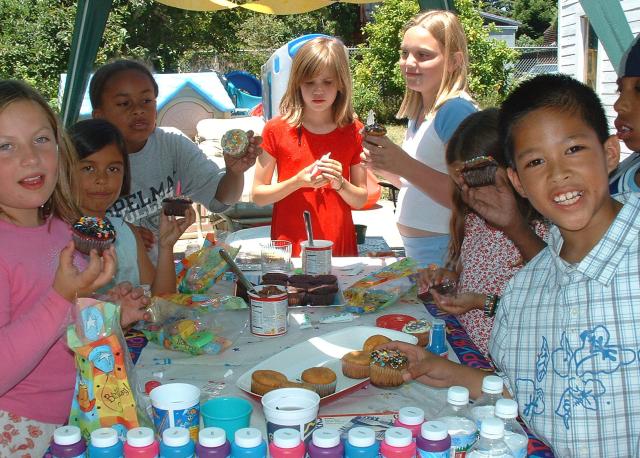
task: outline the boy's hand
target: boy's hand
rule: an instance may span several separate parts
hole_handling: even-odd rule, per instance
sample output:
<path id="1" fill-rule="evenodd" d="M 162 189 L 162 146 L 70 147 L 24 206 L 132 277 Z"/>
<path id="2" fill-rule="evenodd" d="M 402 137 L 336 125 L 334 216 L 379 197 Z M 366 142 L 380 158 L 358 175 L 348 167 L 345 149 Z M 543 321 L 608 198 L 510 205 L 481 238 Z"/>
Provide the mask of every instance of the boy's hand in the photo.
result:
<path id="1" fill-rule="evenodd" d="M 233 157 L 227 154 L 223 154 L 226 170 L 236 174 L 243 174 L 255 164 L 257 158 L 262 151 L 261 145 L 262 141 L 262 136 L 254 136 L 253 131 L 249 130 L 247 134 L 249 142 L 245 154 L 238 158 L 237 157 Z"/>
<path id="2" fill-rule="evenodd" d="M 503 229 L 515 225 L 521 225 L 523 221 L 523 217 L 520 212 L 516 201 L 515 192 L 510 183 L 504 169 L 498 168 L 496 175 L 496 181 L 495 185 L 484 186 L 480 187 L 469 187 L 463 183 L 461 185 L 461 192 L 464 202 L 490 224 L 499 229 Z"/>
<path id="3" fill-rule="evenodd" d="M 86 297 L 91 295 L 98 289 L 106 285 L 111 281 L 115 274 L 117 265 L 115 252 L 115 248 L 112 246 L 103 251 L 102 258 L 98 255 L 95 249 L 91 250 L 89 257 L 89 262 L 85 270 L 81 271 L 73 264 L 73 255 L 75 248 L 73 241 L 70 241 L 60 253 L 58 268 L 55 274 L 53 287 L 58 293 L 72 303 L 78 297 Z"/>
<path id="4" fill-rule="evenodd" d="M 184 218 L 169 217 L 162 212 L 160 216 L 159 248 L 169 249 L 173 250 L 174 245 L 187 228 L 191 226 L 196 221 L 196 213 L 191 205 L 185 212 Z"/>
<path id="5" fill-rule="evenodd" d="M 147 251 L 151 250 L 155 243 L 155 237 L 153 232 L 149 229 L 145 227 L 132 225 L 133 228 L 137 231 L 141 238 Z"/>
<path id="6" fill-rule="evenodd" d="M 398 350 L 405 354 L 408 358 L 408 367 L 403 373 L 403 379 L 406 381 L 415 380 L 424 384 L 435 387 L 447 388 L 453 385 L 455 381 L 455 374 L 460 365 L 430 352 L 421 347 L 403 342 L 395 341 L 383 345 L 379 348 Z"/>
<path id="7" fill-rule="evenodd" d="M 440 310 L 453 315 L 460 315 L 474 309 L 482 309 L 484 306 L 485 295 L 474 293 L 464 293 L 453 295 L 443 295 L 439 294 L 434 290 L 430 290 L 435 304 Z"/>
<path id="8" fill-rule="evenodd" d="M 150 315 L 147 309 L 151 303 L 149 298 L 144 294 L 144 290 L 139 287 L 134 288 L 129 282 L 122 282 L 110 290 L 107 294 L 113 302 L 121 305 L 121 326 L 124 330 L 131 325 L 141 320 L 146 320 L 150 319 Z"/>

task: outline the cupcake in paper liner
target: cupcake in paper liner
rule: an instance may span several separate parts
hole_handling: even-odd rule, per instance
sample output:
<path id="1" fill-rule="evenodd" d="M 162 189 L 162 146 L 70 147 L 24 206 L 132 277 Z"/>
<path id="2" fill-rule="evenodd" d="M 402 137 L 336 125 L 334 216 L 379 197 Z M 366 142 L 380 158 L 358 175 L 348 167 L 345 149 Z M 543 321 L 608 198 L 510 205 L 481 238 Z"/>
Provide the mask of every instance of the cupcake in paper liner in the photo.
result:
<path id="1" fill-rule="evenodd" d="M 402 374 L 403 370 L 408 366 L 408 358 L 404 353 L 394 350 L 374 350 L 370 356 L 370 381 L 374 386 L 381 387 L 396 387 L 402 385 L 403 381 Z"/>
<path id="2" fill-rule="evenodd" d="M 249 138 L 245 131 L 238 129 L 231 129 L 222 136 L 220 143 L 224 154 L 237 158 L 244 156 L 249 145 Z"/>
<path id="3" fill-rule="evenodd" d="M 337 382 L 337 378 L 334 371 L 325 367 L 313 367 L 302 372 L 301 379 L 304 382 L 313 386 L 315 391 L 322 397 L 335 393 Z"/>
<path id="4" fill-rule="evenodd" d="M 77 222 L 73 224 L 72 236 L 76 249 L 82 253 L 89 255 L 92 249 L 96 249 L 99 255 L 115 242 L 116 234 L 115 229 L 107 218 L 94 217 L 90 216 L 83 216 Z"/>
<path id="5" fill-rule="evenodd" d="M 368 354 L 363 351 L 351 351 L 343 356 L 341 359 L 342 371 L 344 376 L 354 379 L 361 379 L 369 377 L 370 371 L 370 358 Z"/>
<path id="6" fill-rule="evenodd" d="M 183 195 L 167 197 L 162 200 L 162 206 L 164 214 L 168 216 L 185 216 L 186 211 L 193 203 L 192 199 L 187 196 Z"/>

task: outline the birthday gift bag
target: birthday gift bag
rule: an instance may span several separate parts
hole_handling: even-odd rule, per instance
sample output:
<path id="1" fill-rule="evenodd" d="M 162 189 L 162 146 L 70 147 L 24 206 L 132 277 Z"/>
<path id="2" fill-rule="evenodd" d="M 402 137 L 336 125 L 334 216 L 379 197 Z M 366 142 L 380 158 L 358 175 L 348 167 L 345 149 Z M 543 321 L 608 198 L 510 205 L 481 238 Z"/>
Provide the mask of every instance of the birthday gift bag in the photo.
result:
<path id="1" fill-rule="evenodd" d="M 67 343 L 74 353 L 77 372 L 75 390 L 72 402 L 69 424 L 79 426 L 85 439 L 89 439 L 91 431 L 103 427 L 114 427 L 121 437 L 125 437 L 128 429 L 139 426 L 136 404 L 131 386 L 135 386 L 134 382 L 129 380 L 132 376 L 132 366 L 120 325 L 120 308 L 115 304 L 88 298 L 81 298 L 77 300 L 78 308 L 76 323 L 67 328 Z"/>

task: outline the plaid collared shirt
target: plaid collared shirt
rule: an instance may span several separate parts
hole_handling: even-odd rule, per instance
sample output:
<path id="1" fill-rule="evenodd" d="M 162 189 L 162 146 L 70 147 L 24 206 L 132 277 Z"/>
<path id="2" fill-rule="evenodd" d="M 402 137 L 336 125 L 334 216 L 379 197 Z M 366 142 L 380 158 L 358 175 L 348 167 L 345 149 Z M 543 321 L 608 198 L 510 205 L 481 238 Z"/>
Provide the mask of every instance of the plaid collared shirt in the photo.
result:
<path id="1" fill-rule="evenodd" d="M 518 402 L 521 416 L 539 437 L 550 445 L 557 456 L 637 456 L 640 432 L 640 271 L 640 194 L 628 193 L 617 197 L 624 205 L 605 235 L 580 263 L 570 265 L 559 256 L 563 241 L 557 226 L 551 229 L 548 246 L 511 279 L 499 304 L 489 348 L 495 363 Z"/>

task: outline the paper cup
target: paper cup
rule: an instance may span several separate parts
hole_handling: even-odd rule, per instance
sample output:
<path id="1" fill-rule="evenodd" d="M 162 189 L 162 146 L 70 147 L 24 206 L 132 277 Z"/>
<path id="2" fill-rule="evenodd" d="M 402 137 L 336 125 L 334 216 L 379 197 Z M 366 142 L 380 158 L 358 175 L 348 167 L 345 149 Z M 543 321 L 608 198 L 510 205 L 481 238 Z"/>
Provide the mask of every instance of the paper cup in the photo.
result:
<path id="1" fill-rule="evenodd" d="M 200 389 L 193 385 L 182 383 L 170 383 L 161 385 L 153 389 L 150 393 L 153 421 L 157 435 L 161 437 L 164 430 L 171 427 L 183 427 L 188 429 L 191 437 L 195 442 L 198 439 L 200 406 L 199 402 L 200 394 Z"/>
<path id="2" fill-rule="evenodd" d="M 224 429 L 228 438 L 233 438 L 238 429 L 249 427 L 251 414 L 253 409 L 251 403 L 244 399 L 236 397 L 218 397 L 207 400 L 201 407 L 203 422 L 205 427 L 218 427 Z"/>
<path id="3" fill-rule="evenodd" d="M 312 432 L 316 426 L 319 407 L 320 397 L 317 393 L 306 389 L 296 388 L 280 388 L 269 392 L 262 397 L 263 412 L 267 423 L 267 435 L 270 443 L 272 441 L 274 432 L 279 429 L 284 428 L 292 428 L 298 430 L 306 443 L 310 441 Z"/>
<path id="4" fill-rule="evenodd" d="M 310 275 L 322 275 L 331 274 L 332 260 L 332 250 L 333 242 L 326 240 L 313 240 L 313 246 L 309 246 L 308 240 L 300 242 L 302 254 L 302 267 L 305 274 Z"/>

